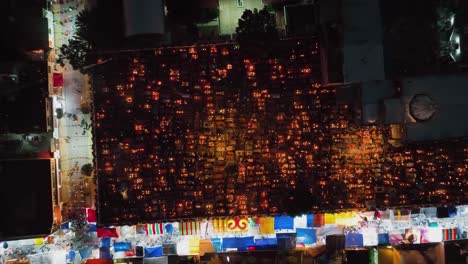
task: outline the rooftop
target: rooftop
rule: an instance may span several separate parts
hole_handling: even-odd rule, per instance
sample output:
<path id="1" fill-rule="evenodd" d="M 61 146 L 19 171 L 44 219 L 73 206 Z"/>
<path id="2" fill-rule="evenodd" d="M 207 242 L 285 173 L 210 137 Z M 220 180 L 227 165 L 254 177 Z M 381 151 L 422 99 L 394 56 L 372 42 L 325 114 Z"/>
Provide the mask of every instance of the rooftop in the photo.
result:
<path id="1" fill-rule="evenodd" d="M 42 61 L 36 62 L 4 62 L 0 64 L 0 74 L 4 77 L 0 82 L 2 82 L 2 88 L 0 91 L 0 119 L 1 117 L 4 132 L 17 133 L 23 133 L 44 132 L 47 130 L 46 123 L 46 99 L 48 90 L 47 83 L 47 63 Z"/>
<path id="2" fill-rule="evenodd" d="M 2 213 L 5 217 L 0 217 L 0 239 L 3 240 L 42 236 L 50 234 L 50 229 L 52 220 L 51 161 L 48 159 L 37 159 L 33 160 L 0 160 L 0 186 L 8 186 L 8 188 L 2 188 L 0 195 L 0 201 L 2 204 Z"/>
<path id="3" fill-rule="evenodd" d="M 42 9 L 46 7 L 46 0 L 7 0 L 2 2 L 2 7 L 0 10 L 0 45 L 2 54 L 7 48 L 16 49 L 32 50 L 37 49 L 48 49 L 48 35 L 47 20 L 43 15 Z"/>
<path id="4" fill-rule="evenodd" d="M 468 103 L 466 99 L 468 98 L 468 75 L 453 75 L 439 76 L 430 76 L 405 79 L 402 84 L 402 99 L 405 105 L 410 103 L 410 101 L 415 95 L 422 94 L 429 96 L 436 105 L 436 111 L 431 118 L 423 122 L 407 123 L 406 125 L 407 135 L 407 140 L 412 141 L 437 140 L 444 139 L 468 137 L 468 122 L 463 122 L 465 116 L 468 111 Z"/>

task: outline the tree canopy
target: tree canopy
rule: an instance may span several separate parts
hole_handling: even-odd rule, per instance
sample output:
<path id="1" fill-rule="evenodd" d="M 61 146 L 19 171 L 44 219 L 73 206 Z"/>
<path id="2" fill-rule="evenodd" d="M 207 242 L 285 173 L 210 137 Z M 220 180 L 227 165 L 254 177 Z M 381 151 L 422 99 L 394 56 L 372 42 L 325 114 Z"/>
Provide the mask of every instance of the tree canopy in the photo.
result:
<path id="1" fill-rule="evenodd" d="M 189 1 L 185 0 L 172 0 L 170 1 L 166 1 L 167 11 L 167 15 L 169 22 L 173 24 L 186 25 L 194 24 L 199 23 L 206 23 L 212 21 L 218 17 L 218 13 L 216 9 L 206 8 L 200 8 L 200 0 L 193 0 Z"/>
<path id="2" fill-rule="evenodd" d="M 84 66 L 94 63 L 96 60 L 92 54 L 96 46 L 96 37 L 91 29 L 95 25 L 93 25 L 95 21 L 96 9 L 91 9 L 89 10 L 84 10 L 77 16 L 76 25 L 76 32 L 74 36 L 70 39 L 68 44 L 61 45 L 59 56 L 57 62 L 63 66 L 66 62 L 70 63 L 74 69 L 83 69 Z"/>
<path id="3" fill-rule="evenodd" d="M 100 0 L 96 7 L 82 11 L 77 17 L 76 24 L 76 30 L 69 43 L 62 46 L 59 53 L 58 62 L 63 65 L 68 62 L 75 69 L 84 72 L 88 71 L 89 67 L 85 67 L 97 63 L 97 54 L 99 51 L 108 50 L 119 48 L 124 44 L 123 29 L 123 14 L 122 5 L 116 4 L 115 0 Z M 168 12 L 167 17 L 168 24 L 186 26 L 189 34 L 192 35 L 192 39 L 196 39 L 198 35 L 197 23 L 207 23 L 217 18 L 219 14 L 217 9 L 207 8 L 200 8 L 200 0 L 171 0 L 166 2 Z M 129 45 L 133 48 L 139 48 L 143 45 L 146 49 L 155 43 L 147 36 L 133 39 L 124 45 Z"/>
<path id="4" fill-rule="evenodd" d="M 219 14 L 218 9 L 208 8 L 201 8 L 200 6 L 201 0 L 171 0 L 166 2 L 168 23 L 171 25 L 182 25 L 187 27 L 187 30 L 194 40 L 198 38 L 198 32 L 197 23 L 207 23 L 217 18 Z"/>
<path id="5" fill-rule="evenodd" d="M 67 62 L 75 69 L 84 72 L 86 71 L 85 66 L 91 65 L 97 63 L 97 55 L 98 51 L 107 49 L 118 48 L 123 38 L 122 15 L 122 11 L 120 7 L 114 3 L 106 1 L 100 1 L 98 5 L 91 9 L 85 9 L 78 14 L 75 25 L 76 29 L 73 36 L 69 41 L 69 43 L 61 46 L 57 62 L 63 65 Z"/>
<path id="6" fill-rule="evenodd" d="M 239 43 L 248 42 L 257 42 L 264 43 L 277 40 L 279 39 L 279 34 L 276 25 L 275 16 L 268 11 L 267 7 L 265 7 L 259 11 L 257 9 L 251 10 L 245 10 L 242 16 L 238 21 L 238 26 L 236 29 L 236 38 Z"/>
<path id="7" fill-rule="evenodd" d="M 81 168 L 81 174 L 87 176 L 92 176 L 93 170 L 93 165 L 90 163 L 86 163 L 88 164 L 84 164 Z"/>

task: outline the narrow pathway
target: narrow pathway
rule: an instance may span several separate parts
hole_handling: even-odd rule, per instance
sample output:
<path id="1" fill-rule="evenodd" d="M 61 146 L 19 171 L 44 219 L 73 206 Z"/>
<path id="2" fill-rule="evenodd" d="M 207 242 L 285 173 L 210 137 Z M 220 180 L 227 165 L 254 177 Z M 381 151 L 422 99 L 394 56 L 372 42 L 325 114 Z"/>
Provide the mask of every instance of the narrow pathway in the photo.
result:
<path id="1" fill-rule="evenodd" d="M 83 114 L 80 109 L 81 104 L 90 100 L 90 88 L 88 84 L 88 78 L 78 71 L 72 69 L 71 65 L 65 65 L 63 68 L 59 65 L 55 65 L 54 72 L 63 73 L 64 82 L 62 93 L 57 96 L 57 100 L 61 102 L 64 114 L 62 118 L 58 120 L 58 143 L 60 154 L 60 167 L 61 183 L 60 200 L 62 204 L 62 210 L 66 208 L 87 207 L 94 206 L 94 187 L 89 185 L 93 182 L 90 177 L 84 177 L 81 173 L 81 167 L 88 163 L 92 163 L 92 148 L 91 119 L 90 114 Z M 54 23 L 55 45 L 56 53 L 62 45 L 68 43 L 69 39 L 73 36 L 76 18 L 80 11 L 84 9 L 87 4 L 87 0 L 58 0 L 53 3 Z M 67 217 L 66 212 L 63 212 L 64 221 Z"/>

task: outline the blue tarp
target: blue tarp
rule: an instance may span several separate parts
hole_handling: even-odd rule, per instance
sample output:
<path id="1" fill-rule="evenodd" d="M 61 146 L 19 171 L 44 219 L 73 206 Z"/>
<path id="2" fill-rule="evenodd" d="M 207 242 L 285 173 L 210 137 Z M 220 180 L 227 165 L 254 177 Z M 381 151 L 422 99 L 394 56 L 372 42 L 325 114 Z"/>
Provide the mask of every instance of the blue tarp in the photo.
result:
<path id="1" fill-rule="evenodd" d="M 296 231 L 297 237 L 300 238 L 304 238 L 304 244 L 312 244 L 316 243 L 316 231 L 315 229 L 305 228 L 297 228 Z"/>
<path id="2" fill-rule="evenodd" d="M 229 248 L 244 248 L 252 246 L 254 246 L 254 237 L 252 236 L 248 237 L 244 237 L 228 238 L 223 238 L 223 243 L 222 245 L 224 249 Z"/>
<path id="3" fill-rule="evenodd" d="M 293 218 L 289 216 L 276 216 L 274 219 L 274 228 L 275 230 L 282 229 L 294 229 L 294 218 Z"/>

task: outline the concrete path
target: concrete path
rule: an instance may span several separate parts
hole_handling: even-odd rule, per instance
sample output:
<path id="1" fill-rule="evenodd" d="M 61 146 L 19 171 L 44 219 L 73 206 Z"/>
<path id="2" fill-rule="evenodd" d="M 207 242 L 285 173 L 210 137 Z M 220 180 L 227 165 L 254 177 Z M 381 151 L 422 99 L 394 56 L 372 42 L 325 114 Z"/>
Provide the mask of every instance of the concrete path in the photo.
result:
<path id="1" fill-rule="evenodd" d="M 80 103 L 90 100 L 90 88 L 88 84 L 88 78 L 68 65 L 62 68 L 57 64 L 57 72 L 63 72 L 64 80 L 64 85 L 62 94 L 57 96 L 57 100 L 63 107 L 64 116 L 58 120 L 58 148 L 60 151 L 60 167 L 61 183 L 60 200 L 63 207 L 90 207 L 94 206 L 94 187 L 91 179 L 82 176 L 80 171 L 82 166 L 88 163 L 92 163 L 92 149 L 91 118 L 90 114 L 83 114 L 80 110 Z M 55 41 L 56 51 L 64 44 L 68 43 L 69 39 L 73 36 L 74 24 L 78 13 L 85 8 L 87 0 L 77 0 L 71 1 L 67 1 L 56 1 L 53 6 L 54 18 Z M 68 218 L 65 213 L 64 218 Z"/>

